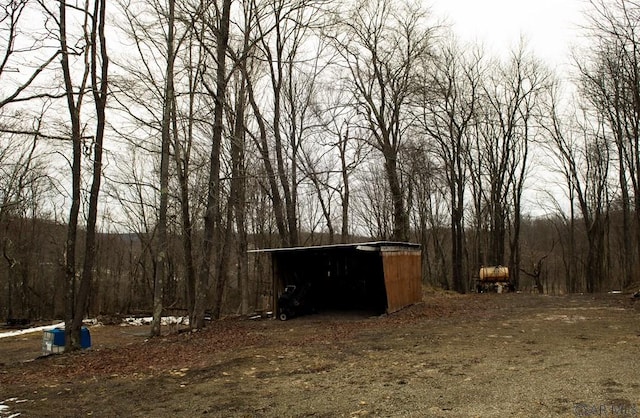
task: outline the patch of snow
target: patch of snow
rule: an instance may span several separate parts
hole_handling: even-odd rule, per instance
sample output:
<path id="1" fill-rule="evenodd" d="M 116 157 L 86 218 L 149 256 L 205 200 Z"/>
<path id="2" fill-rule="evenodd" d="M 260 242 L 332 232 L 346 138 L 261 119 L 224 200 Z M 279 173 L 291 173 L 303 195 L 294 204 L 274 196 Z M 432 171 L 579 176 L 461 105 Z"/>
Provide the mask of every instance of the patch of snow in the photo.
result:
<path id="1" fill-rule="evenodd" d="M 10 398 L 3 401 L 0 401 L 0 418 L 14 418 L 18 417 L 22 414 L 20 413 L 12 413 L 10 410 L 10 406 L 6 405 L 7 402 L 19 403 L 28 402 L 25 400 L 18 400 L 18 398 Z"/>
<path id="2" fill-rule="evenodd" d="M 151 325 L 153 318 L 151 317 L 127 317 L 126 319 L 125 317 L 121 326 L 138 326 Z M 172 316 L 162 317 L 161 322 L 161 326 L 174 325 L 189 325 L 189 317 L 185 316 L 176 317 Z"/>
<path id="3" fill-rule="evenodd" d="M 56 328 L 64 328 L 65 324 L 64 321 L 56 324 L 9 331 L 5 332 L 0 332 L 0 338 L 14 337 L 26 334 L 43 331 L 49 331 Z M 126 317 L 120 325 L 123 326 L 137 326 L 150 325 L 152 322 L 152 317 L 142 317 L 138 318 L 134 317 Z M 162 317 L 161 326 L 176 325 L 189 325 L 189 320 L 188 316 L 182 316 L 178 317 L 172 316 Z M 95 319 L 87 319 L 83 321 L 83 324 L 91 326 L 98 326 L 103 325 Z"/>
<path id="4" fill-rule="evenodd" d="M 62 322 L 57 324 L 45 326 L 35 327 L 26 329 L 4 332 L 0 333 L 0 338 L 14 337 L 30 333 L 42 331 L 47 331 L 51 330 L 55 328 L 64 327 L 65 323 Z"/>

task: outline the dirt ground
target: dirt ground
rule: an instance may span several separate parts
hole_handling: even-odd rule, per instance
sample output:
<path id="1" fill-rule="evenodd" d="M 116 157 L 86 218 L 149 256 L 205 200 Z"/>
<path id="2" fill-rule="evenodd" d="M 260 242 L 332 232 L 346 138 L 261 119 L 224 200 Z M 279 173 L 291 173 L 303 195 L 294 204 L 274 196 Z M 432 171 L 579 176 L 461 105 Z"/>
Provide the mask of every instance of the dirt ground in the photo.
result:
<path id="1" fill-rule="evenodd" d="M 85 352 L 39 358 L 43 333 L 0 339 L 0 417 L 190 417 L 194 416 L 239 417 L 507 417 L 640 416 L 640 301 L 634 302 L 629 295 L 583 295 L 545 296 L 525 294 L 460 295 L 434 293 L 426 295 L 423 303 L 389 316 L 372 317 L 359 313 L 324 313 L 286 321 L 233 319 L 214 322 L 203 331 L 182 333 L 149 340 L 147 327 L 94 326 L 90 329 L 93 347 Z"/>

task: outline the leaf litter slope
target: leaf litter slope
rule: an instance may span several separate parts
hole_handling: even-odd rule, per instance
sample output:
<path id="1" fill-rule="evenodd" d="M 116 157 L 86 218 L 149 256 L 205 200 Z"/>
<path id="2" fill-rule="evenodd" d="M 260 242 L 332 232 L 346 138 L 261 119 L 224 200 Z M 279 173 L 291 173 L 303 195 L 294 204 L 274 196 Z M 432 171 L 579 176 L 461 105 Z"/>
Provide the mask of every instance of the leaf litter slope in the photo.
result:
<path id="1" fill-rule="evenodd" d="M 328 313 L 286 321 L 253 321 L 233 319 L 215 322 L 201 332 L 176 334 L 150 340 L 117 327 L 92 328 L 93 350 L 24 362 L 3 358 L 0 386 L 7 395 L 29 400 L 11 409 L 30 415 L 46 416 L 45 407 L 72 414 L 152 416 L 188 416 L 203 414 L 218 416 L 501 416 L 506 412 L 516 416 L 572 416 L 577 405 L 594 403 L 630 408 L 640 404 L 640 377 L 628 370 L 640 351 L 638 312 L 628 295 L 611 296 L 463 295 L 430 292 L 423 303 L 389 316 L 371 317 L 358 314 Z M 86 404 L 71 407 L 70 399 L 84 400 Z M 26 340 L 22 344 L 37 344 L 36 339 Z"/>

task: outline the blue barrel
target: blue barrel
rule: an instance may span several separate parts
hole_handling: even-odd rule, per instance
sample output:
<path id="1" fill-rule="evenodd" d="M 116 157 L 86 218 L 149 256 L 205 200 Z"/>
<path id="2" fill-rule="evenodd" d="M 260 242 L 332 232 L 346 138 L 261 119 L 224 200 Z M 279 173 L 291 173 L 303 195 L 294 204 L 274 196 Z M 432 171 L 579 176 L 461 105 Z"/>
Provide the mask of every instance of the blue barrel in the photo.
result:
<path id="1" fill-rule="evenodd" d="M 80 338 L 81 348 L 87 348 L 91 347 L 91 338 L 89 329 L 86 326 L 81 328 Z M 64 329 L 60 329 L 56 328 L 51 331 L 54 336 L 53 341 L 53 345 L 60 346 L 65 346 L 65 333 Z"/>
<path id="2" fill-rule="evenodd" d="M 60 346 L 65 346 L 65 333 L 64 329 L 60 329 L 56 328 L 50 331 L 53 333 L 53 345 Z"/>
<path id="3" fill-rule="evenodd" d="M 81 347 L 83 348 L 87 348 L 91 347 L 91 338 L 89 329 L 86 327 L 82 327 L 81 330 Z"/>

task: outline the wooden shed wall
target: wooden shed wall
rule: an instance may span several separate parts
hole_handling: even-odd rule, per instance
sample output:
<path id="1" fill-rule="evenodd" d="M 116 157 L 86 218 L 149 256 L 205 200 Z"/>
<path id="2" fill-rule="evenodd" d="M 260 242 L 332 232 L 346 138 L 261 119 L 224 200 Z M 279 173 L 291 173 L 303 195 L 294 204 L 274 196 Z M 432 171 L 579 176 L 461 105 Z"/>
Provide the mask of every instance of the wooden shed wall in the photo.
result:
<path id="1" fill-rule="evenodd" d="M 393 252 L 382 252 L 385 285 L 387 296 L 387 312 L 392 313 L 412 304 L 422 301 L 421 276 L 421 251 L 395 251 Z"/>

